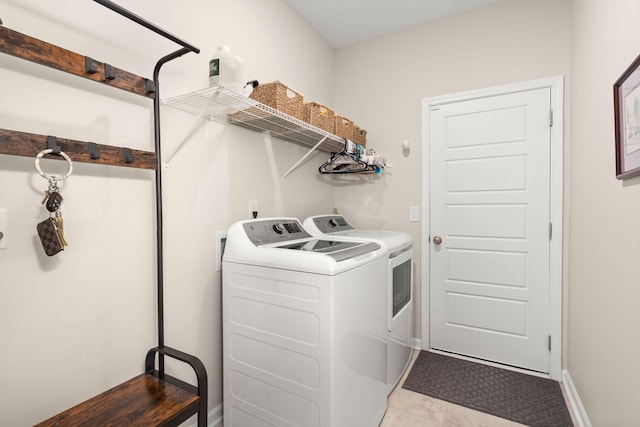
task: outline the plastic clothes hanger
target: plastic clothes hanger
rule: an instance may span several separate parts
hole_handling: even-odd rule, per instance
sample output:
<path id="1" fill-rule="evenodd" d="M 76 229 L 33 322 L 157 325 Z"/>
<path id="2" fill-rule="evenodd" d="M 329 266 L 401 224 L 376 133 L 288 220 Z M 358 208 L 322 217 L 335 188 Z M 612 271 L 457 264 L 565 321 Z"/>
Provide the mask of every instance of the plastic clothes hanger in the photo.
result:
<path id="1" fill-rule="evenodd" d="M 364 146 L 355 143 L 345 138 L 344 141 L 344 147 L 342 151 L 337 153 L 331 153 L 331 159 L 319 167 L 319 172 L 326 174 L 368 173 L 373 173 L 380 174 L 385 166 L 384 158 L 378 155 L 372 149 L 369 154 L 365 154 L 365 150 Z"/>
<path id="2" fill-rule="evenodd" d="M 326 174 L 362 173 L 375 172 L 377 168 L 363 161 L 358 157 L 351 153 L 344 151 L 337 153 L 332 153 L 330 159 L 325 163 L 319 167 L 319 172 Z"/>

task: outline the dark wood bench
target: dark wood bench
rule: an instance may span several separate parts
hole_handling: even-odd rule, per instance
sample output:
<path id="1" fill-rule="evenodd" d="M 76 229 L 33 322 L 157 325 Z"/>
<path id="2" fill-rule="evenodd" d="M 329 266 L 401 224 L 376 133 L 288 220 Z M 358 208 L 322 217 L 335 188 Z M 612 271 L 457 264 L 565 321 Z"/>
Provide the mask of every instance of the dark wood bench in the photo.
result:
<path id="1" fill-rule="evenodd" d="M 155 347 L 147 353 L 144 373 L 48 419 L 36 425 L 37 427 L 46 426 L 103 427 L 110 426 L 178 426 L 192 416 L 198 413 L 198 427 L 207 426 L 207 380 L 206 371 L 201 361 L 196 357 L 168 347 L 160 348 Z M 160 372 L 155 367 L 156 353 L 161 358 L 165 355 L 189 364 L 195 371 L 197 379 L 197 387 Z"/>

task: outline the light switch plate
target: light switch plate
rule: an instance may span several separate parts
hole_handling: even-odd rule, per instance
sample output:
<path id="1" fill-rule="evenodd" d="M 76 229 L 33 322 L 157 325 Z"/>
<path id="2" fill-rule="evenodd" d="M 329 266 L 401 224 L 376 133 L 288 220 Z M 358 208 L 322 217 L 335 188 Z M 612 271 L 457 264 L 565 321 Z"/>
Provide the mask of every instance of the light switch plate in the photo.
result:
<path id="1" fill-rule="evenodd" d="M 409 222 L 419 222 L 419 217 L 420 213 L 419 208 L 420 207 L 413 206 L 409 207 Z"/>
<path id="2" fill-rule="evenodd" d="M 5 209 L 0 209 L 0 233 L 2 233 L 2 238 L 0 238 L 0 250 L 8 248 L 8 211 Z"/>

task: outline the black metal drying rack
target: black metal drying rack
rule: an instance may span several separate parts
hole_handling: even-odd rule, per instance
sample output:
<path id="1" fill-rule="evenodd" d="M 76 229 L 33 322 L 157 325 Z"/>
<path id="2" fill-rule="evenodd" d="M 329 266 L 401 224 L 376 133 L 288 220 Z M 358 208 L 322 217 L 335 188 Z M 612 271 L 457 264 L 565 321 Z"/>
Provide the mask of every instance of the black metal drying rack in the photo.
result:
<path id="1" fill-rule="evenodd" d="M 157 286 L 157 311 L 158 345 L 147 352 L 144 373 L 37 425 L 99 425 L 119 419 L 124 419 L 135 424 L 177 426 L 197 413 L 198 427 L 207 426 L 207 400 L 208 390 L 206 370 L 203 363 L 196 357 L 165 345 L 164 328 L 164 278 L 163 245 L 162 172 L 160 118 L 159 73 L 164 64 L 189 52 L 200 53 L 199 49 L 150 22 L 109 0 L 93 0 L 100 4 L 150 30 L 178 44 L 181 48 L 159 59 L 154 68 L 153 81 L 141 78 L 125 71 L 32 38 L 2 27 L 0 20 L 0 51 L 145 96 L 154 98 L 154 137 L 155 153 L 132 150 L 62 139 L 57 140 L 53 137 L 0 129 L 0 154 L 8 154 L 30 156 L 39 151 L 45 142 L 74 155 L 74 160 L 79 161 L 151 169 L 155 169 Z M 165 373 L 165 355 L 190 365 L 196 374 L 197 388 Z M 71 60 L 62 61 L 56 54 L 69 56 Z M 155 165 L 149 164 L 155 156 Z M 103 73 L 98 73 L 98 68 L 103 69 Z M 158 365 L 155 369 L 156 353 Z"/>

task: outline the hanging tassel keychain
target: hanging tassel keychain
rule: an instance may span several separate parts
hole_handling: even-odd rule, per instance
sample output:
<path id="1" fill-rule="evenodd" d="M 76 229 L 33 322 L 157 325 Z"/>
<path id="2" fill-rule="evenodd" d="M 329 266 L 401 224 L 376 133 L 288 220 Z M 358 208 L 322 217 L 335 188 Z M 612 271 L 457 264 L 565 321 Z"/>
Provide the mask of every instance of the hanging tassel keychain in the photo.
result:
<path id="1" fill-rule="evenodd" d="M 69 177 L 73 168 L 70 158 L 62 151 L 55 153 L 53 149 L 48 149 L 41 152 L 36 156 L 35 165 L 37 172 L 42 176 L 49 181 L 49 185 L 41 204 L 43 204 L 49 212 L 49 218 L 37 224 L 37 231 L 43 246 L 45 252 L 48 256 L 52 256 L 64 250 L 64 247 L 68 245 L 64 235 L 64 229 L 62 215 L 60 208 L 63 201 L 63 197 L 59 190 L 57 183 Z M 61 156 L 68 162 L 69 168 L 67 174 L 61 177 L 49 176 L 44 173 L 40 167 L 40 159 L 46 154 L 57 154 Z"/>
<path id="2" fill-rule="evenodd" d="M 55 220 L 57 225 L 60 238 L 64 247 L 68 246 L 68 243 L 65 237 L 64 230 L 63 220 L 61 211 L 57 211 L 55 214 Z"/>

